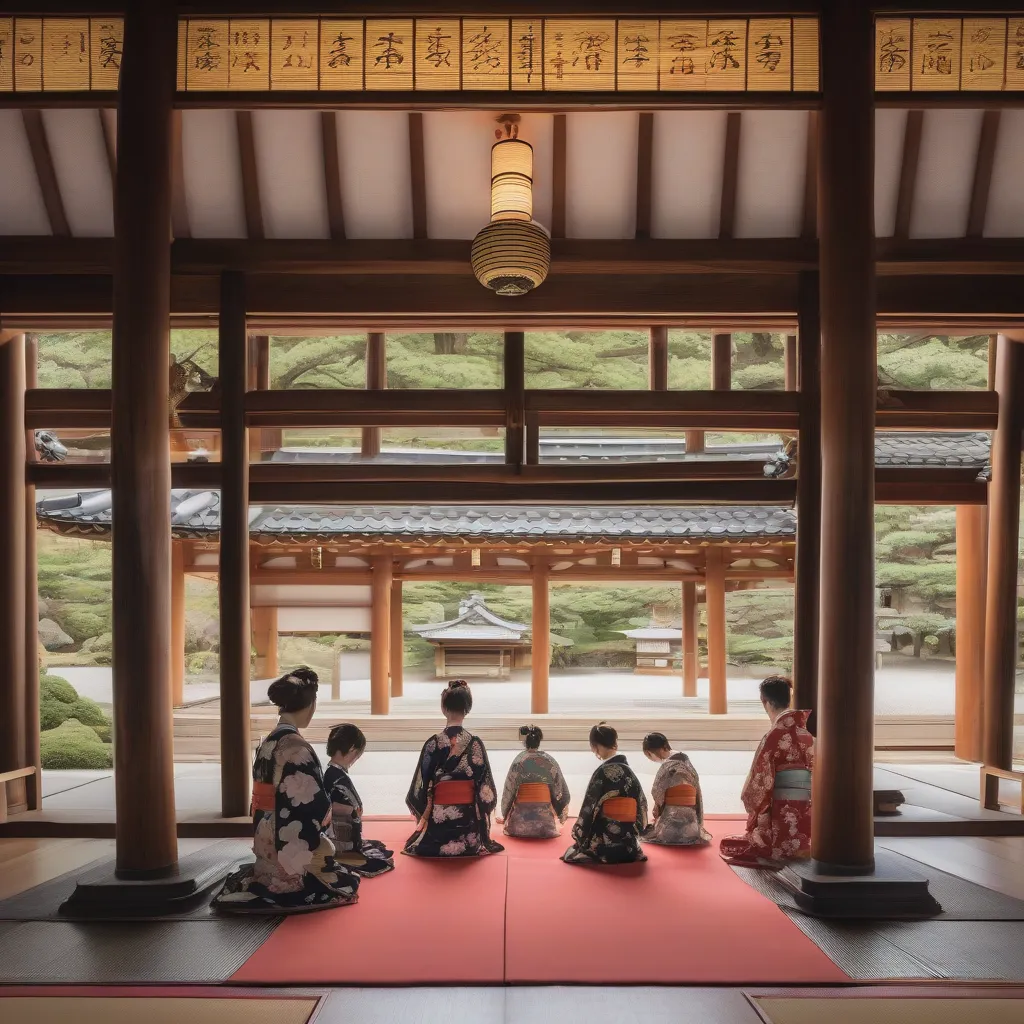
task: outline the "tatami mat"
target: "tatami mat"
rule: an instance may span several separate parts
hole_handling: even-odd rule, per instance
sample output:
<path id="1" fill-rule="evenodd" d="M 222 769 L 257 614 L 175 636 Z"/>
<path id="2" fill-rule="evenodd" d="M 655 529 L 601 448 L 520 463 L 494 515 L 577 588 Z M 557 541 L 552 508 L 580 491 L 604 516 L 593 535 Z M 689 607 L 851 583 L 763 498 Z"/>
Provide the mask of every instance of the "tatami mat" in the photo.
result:
<path id="1" fill-rule="evenodd" d="M 824 1020 L 832 1024 L 964 1024 L 969 1021 L 990 1024 L 1024 1024 L 1024 1001 L 1015 999 L 985 998 L 960 999 L 918 998 L 904 996 L 900 998 L 759 998 L 754 1000 L 769 1024 L 821 1024 Z"/>
<path id="2" fill-rule="evenodd" d="M 86 993 L 69 994 L 65 996 L 13 997 L 0 996 L 0 1018 L 7 1024 L 68 1024 L 69 1019 L 78 1024 L 180 1024 L 186 1020 L 191 1024 L 306 1024 L 317 1005 L 316 997 L 268 998 L 199 998 L 187 996 L 135 997 L 90 996 Z"/>

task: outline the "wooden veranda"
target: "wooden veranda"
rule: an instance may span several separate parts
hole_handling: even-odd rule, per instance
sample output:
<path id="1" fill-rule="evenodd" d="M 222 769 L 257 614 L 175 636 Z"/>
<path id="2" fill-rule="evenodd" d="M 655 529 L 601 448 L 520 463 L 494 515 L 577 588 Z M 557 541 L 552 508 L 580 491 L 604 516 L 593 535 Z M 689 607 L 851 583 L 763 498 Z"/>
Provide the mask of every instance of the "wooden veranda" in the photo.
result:
<path id="1" fill-rule="evenodd" d="M 250 589 L 263 570 L 250 559 L 249 505 L 621 504 L 795 506 L 799 527 L 795 553 L 797 703 L 818 708 L 814 855 L 822 863 L 865 872 L 873 862 L 871 790 L 874 644 L 873 503 L 956 504 L 964 540 L 958 554 L 974 584 L 962 597 L 958 750 L 999 770 L 1012 768 L 1024 313 L 1019 285 L 1024 218 L 1020 180 L 1023 19 L 1001 1 L 980 17 L 945 3 L 790 0 L 785 9 L 752 0 L 732 19 L 687 0 L 650 0 L 626 25 L 658 45 L 658 69 L 608 75 L 585 47 L 567 79 L 564 55 L 542 50 L 540 84 L 497 60 L 508 80 L 474 80 L 470 53 L 459 50 L 460 77 L 432 78 L 429 45 L 403 53 L 402 79 L 380 78 L 379 54 L 358 52 L 359 80 L 331 78 L 332 49 L 316 49 L 318 77 L 288 73 L 284 45 L 298 19 L 330 42 L 327 20 L 359 22 L 363 39 L 415 35 L 414 16 L 436 14 L 418 2 L 290 4 L 288 26 L 265 0 L 112 4 L 105 15 L 71 0 L 49 4 L 45 19 L 27 9 L 0 22 L 0 122 L 6 158 L 0 201 L 0 590 L 0 772 L 38 764 L 34 551 L 35 489 L 111 489 L 118 866 L 166 872 L 177 860 L 172 774 L 172 488 L 219 491 L 222 813 L 241 816 L 249 808 Z M 550 277 L 518 300 L 492 295 L 472 278 L 469 240 L 488 220 L 487 156 L 497 114 L 520 113 L 520 134 L 535 145 L 536 217 L 551 233 Z M 700 448 L 704 430 L 798 434 L 796 475 L 771 478 L 719 460 L 548 466 L 537 457 L 544 428 L 640 425 L 687 432 L 687 448 Z M 649 391 L 563 391 L 526 388 L 524 333 L 550 326 L 649 330 Z M 386 390 L 385 333 L 394 329 L 504 331 L 503 386 L 492 390 Z M 877 391 L 875 345 L 877 329 L 998 334 L 989 391 Z M 172 464 L 167 380 L 170 325 L 219 328 L 219 388 L 180 405 L 184 426 L 220 432 L 220 462 Z M 366 390 L 270 390 L 265 337 L 368 331 Z M 505 460 L 499 465 L 407 466 L 374 462 L 382 427 L 503 427 Z M 43 331 L 113 327 L 112 390 L 72 391 L 35 387 L 31 335 Z M 958 468 L 875 467 L 874 431 L 993 431 L 990 481 Z M 444 5 L 460 41 L 485 18 L 512 37 L 519 19 L 555 22 L 550 31 L 616 38 L 618 9 L 568 0 L 520 5 L 514 19 L 493 2 Z M 329 465 L 249 464 L 253 432 L 296 426 L 363 427 L 365 462 Z M 747 329 L 788 335 L 787 391 L 731 390 L 728 335 Z M 28 460 L 27 429 L 111 429 L 110 464 L 46 465 Z M 706 391 L 668 390 L 668 332 L 677 326 L 713 332 L 716 358 Z M 374 615 L 385 634 L 396 565 L 384 556 L 370 568 Z M 704 70 L 693 85 L 673 42 L 694 31 Z M 13 804 L 40 805 L 37 784 L 7 783 Z M 967 52 L 979 20 L 987 33 L 982 76 Z M 777 61 L 747 46 L 763 33 L 784 43 Z M 375 655 L 380 707 L 386 709 L 386 648 Z M 83 59 L 67 66 L 63 37 L 81 38 Z M 711 40 L 724 32 L 745 43 L 723 55 Z M 937 32 L 941 60 L 913 48 Z"/>

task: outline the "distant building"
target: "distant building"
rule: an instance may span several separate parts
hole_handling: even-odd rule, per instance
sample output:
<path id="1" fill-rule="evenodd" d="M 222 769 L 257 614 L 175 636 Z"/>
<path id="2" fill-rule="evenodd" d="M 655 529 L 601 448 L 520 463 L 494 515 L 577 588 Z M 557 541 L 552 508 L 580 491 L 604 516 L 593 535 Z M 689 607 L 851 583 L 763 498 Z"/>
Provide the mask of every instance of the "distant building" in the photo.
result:
<path id="1" fill-rule="evenodd" d="M 508 679 L 513 669 L 527 669 L 531 667 L 531 631 L 528 625 L 503 619 L 488 608 L 482 594 L 474 590 L 460 604 L 458 616 L 451 620 L 409 628 L 435 647 L 435 674 L 436 678 L 463 677 Z M 551 643 L 558 646 L 570 646 L 572 641 L 551 635 Z"/>
<path id="2" fill-rule="evenodd" d="M 682 626 L 650 626 L 621 631 L 626 636 L 635 641 L 636 647 L 636 657 L 635 672 L 639 674 L 674 674 L 681 671 L 682 651 Z"/>

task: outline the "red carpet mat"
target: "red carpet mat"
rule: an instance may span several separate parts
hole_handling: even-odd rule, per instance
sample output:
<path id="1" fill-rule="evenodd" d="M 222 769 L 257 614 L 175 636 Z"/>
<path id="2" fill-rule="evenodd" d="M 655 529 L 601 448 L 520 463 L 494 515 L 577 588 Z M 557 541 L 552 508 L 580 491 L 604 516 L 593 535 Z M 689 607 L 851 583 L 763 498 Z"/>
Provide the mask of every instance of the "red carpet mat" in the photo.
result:
<path id="1" fill-rule="evenodd" d="M 717 845 L 699 850 L 647 846 L 648 863 L 615 867 L 570 867 L 557 859 L 570 842 L 568 824 L 562 838 L 549 841 L 514 840 L 493 831 L 506 848 L 506 854 L 466 861 L 438 862 L 396 855 L 396 871 L 362 883 L 359 902 L 354 906 L 286 919 L 231 980 L 235 984 L 350 984 L 373 985 L 538 983 L 661 984 L 836 984 L 850 981 L 773 903 L 740 880 L 718 855 Z M 412 828 L 411 821 L 367 821 L 366 834 L 399 850 Z M 739 820 L 717 820 L 706 823 L 716 837 L 740 830 Z"/>
<path id="2" fill-rule="evenodd" d="M 517 856 L 510 847 L 506 935 L 506 981 L 510 983 L 669 984 L 836 984 L 850 979 L 771 902 L 742 882 L 718 854 L 717 837 L 743 830 L 741 820 L 706 821 L 717 842 L 711 847 L 692 849 L 645 845 L 647 864 L 606 867 L 571 867 L 555 860 Z"/>
<path id="3" fill-rule="evenodd" d="M 396 852 L 396 870 L 378 878 L 362 880 L 356 905 L 287 918 L 231 979 L 232 983 L 271 984 L 347 984 L 377 985 L 442 983 L 499 984 L 504 981 L 504 925 L 508 858 L 500 856 L 448 861 L 418 859 L 399 854 L 415 823 L 411 820 L 366 822 L 364 836 L 383 841 Z"/>

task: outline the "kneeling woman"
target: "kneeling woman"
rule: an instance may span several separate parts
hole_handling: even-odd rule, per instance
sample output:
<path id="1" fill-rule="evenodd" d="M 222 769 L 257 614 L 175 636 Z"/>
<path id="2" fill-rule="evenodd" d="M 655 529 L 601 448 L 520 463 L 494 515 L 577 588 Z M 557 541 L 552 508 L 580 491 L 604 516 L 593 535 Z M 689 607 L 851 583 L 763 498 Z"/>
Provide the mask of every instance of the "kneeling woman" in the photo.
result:
<path id="1" fill-rule="evenodd" d="M 472 694 L 465 680 L 452 680 L 442 693 L 441 706 L 448 726 L 425 743 L 407 797 L 407 805 L 418 820 L 417 829 L 407 841 L 403 853 L 427 857 L 469 857 L 499 852 L 504 848 L 490 838 L 490 817 L 496 806 L 496 791 L 486 751 L 481 740 L 463 727 L 463 722 L 472 707 Z"/>
<path id="2" fill-rule="evenodd" d="M 525 750 L 514 759 L 505 781 L 501 806 L 505 835 L 525 838 L 557 838 L 561 833 L 561 824 L 565 822 L 570 796 L 559 766 L 553 757 L 539 749 L 544 734 L 539 727 L 523 725 L 519 731 Z"/>
<path id="3" fill-rule="evenodd" d="M 299 731 L 311 722 L 316 706 L 318 678 L 310 668 L 300 668 L 270 684 L 267 697 L 280 709 L 280 721 L 259 747 L 253 767 L 253 814 L 255 863 L 230 875 L 213 902 L 215 909 L 234 912 L 294 913 L 355 903 L 360 877 L 335 860 L 335 846 L 327 832 L 331 823 L 331 805 L 317 755 Z"/>
<path id="4" fill-rule="evenodd" d="M 660 765 L 652 786 L 652 823 L 641 836 L 641 841 L 666 845 L 691 846 L 706 846 L 712 839 L 703 827 L 703 812 L 701 788 L 697 772 L 686 754 L 673 751 L 665 735 L 655 732 L 647 735 L 642 743 L 645 756 Z"/>
<path id="5" fill-rule="evenodd" d="M 330 731 L 327 742 L 327 752 L 330 762 L 324 774 L 325 785 L 332 802 L 332 825 L 336 857 L 342 863 L 364 877 L 371 877 L 394 869 L 393 853 L 381 841 L 363 839 L 362 822 L 363 804 L 348 771 L 361 756 L 366 746 L 366 737 L 356 725 L 347 723 L 336 726 Z"/>
<path id="6" fill-rule="evenodd" d="M 625 756 L 617 753 L 617 731 L 603 722 L 591 729 L 589 738 L 592 751 L 603 762 L 592 775 L 578 818 L 572 830 L 574 843 L 561 857 L 568 864 L 614 864 L 647 860 L 637 838 L 647 824 L 646 800 L 638 778 L 629 767 Z"/>

